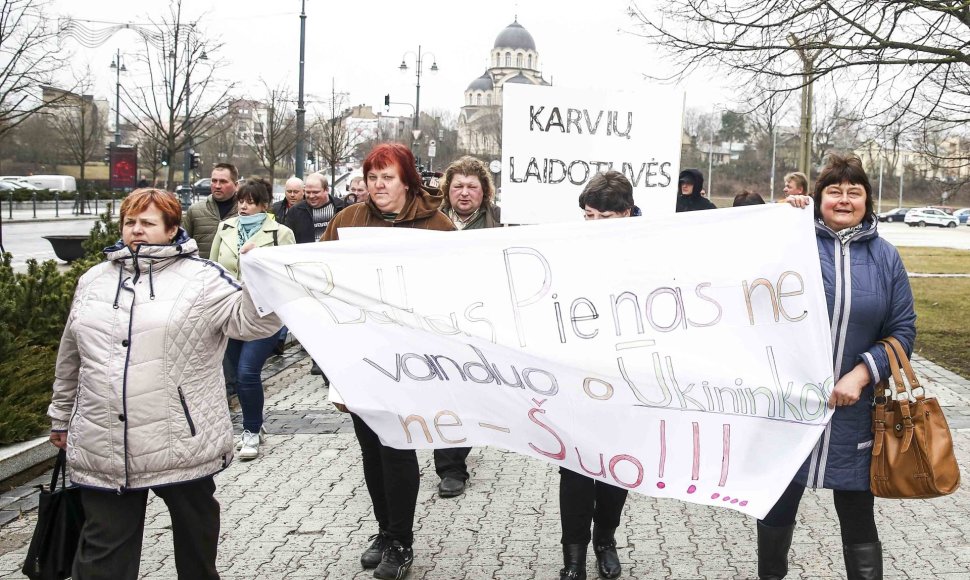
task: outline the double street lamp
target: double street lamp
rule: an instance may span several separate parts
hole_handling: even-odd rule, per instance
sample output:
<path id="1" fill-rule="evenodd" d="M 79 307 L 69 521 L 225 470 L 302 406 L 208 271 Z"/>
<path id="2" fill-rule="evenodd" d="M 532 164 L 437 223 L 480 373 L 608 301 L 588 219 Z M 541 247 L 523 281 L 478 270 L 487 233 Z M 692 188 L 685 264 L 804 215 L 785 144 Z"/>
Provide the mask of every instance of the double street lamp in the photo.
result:
<path id="1" fill-rule="evenodd" d="M 422 54 L 422 47 L 419 45 L 417 53 L 409 51 L 404 53 L 399 69 L 402 73 L 408 71 L 407 57 L 410 55 L 415 61 L 416 85 L 416 95 L 414 116 L 412 126 L 415 144 L 420 136 L 419 129 L 420 101 L 421 78 L 423 70 L 423 59 L 429 56 L 433 59 L 430 68 L 430 72 L 437 72 L 439 69 L 436 63 L 436 59 L 433 53 Z"/>
<path id="2" fill-rule="evenodd" d="M 116 147 L 121 144 L 120 115 L 120 74 L 128 71 L 121 59 L 120 49 L 117 49 L 115 58 L 110 65 L 110 68 L 115 70 L 116 74 L 116 97 L 115 124 L 114 143 Z"/>

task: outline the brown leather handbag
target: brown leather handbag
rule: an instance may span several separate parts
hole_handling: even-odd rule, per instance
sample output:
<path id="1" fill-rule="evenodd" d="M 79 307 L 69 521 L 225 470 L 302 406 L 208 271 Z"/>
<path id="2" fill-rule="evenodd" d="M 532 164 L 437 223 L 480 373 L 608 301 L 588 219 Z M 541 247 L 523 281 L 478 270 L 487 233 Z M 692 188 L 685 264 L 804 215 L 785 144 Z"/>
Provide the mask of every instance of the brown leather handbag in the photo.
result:
<path id="1" fill-rule="evenodd" d="M 896 338 L 890 337 L 879 342 L 885 347 L 889 359 L 895 390 L 890 389 L 888 378 L 877 384 L 873 420 L 874 437 L 870 473 L 870 489 L 875 496 L 887 498 L 931 498 L 949 494 L 958 489 L 960 482 L 959 468 L 954 453 L 950 430 L 936 397 L 925 397 L 925 390 L 919 383 L 902 346 Z M 909 390 L 903 379 L 900 367 L 909 382 Z"/>

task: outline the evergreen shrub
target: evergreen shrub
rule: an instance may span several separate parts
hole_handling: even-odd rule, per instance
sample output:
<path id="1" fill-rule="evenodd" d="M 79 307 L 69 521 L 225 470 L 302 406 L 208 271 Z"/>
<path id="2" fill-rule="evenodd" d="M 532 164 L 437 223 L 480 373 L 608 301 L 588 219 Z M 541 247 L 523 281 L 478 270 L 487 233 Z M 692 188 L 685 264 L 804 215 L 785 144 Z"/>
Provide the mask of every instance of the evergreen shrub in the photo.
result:
<path id="1" fill-rule="evenodd" d="M 27 440 L 45 433 L 50 425 L 46 412 L 50 402 L 56 354 L 78 279 L 83 273 L 103 259 L 102 250 L 121 238 L 118 224 L 107 211 L 94 226 L 84 244 L 85 256 L 73 263 L 69 270 L 61 272 L 53 259 L 40 263 L 35 260 L 27 261 L 27 272 L 15 273 L 11 265 L 12 254 L 4 254 L 0 263 L 0 445 Z"/>

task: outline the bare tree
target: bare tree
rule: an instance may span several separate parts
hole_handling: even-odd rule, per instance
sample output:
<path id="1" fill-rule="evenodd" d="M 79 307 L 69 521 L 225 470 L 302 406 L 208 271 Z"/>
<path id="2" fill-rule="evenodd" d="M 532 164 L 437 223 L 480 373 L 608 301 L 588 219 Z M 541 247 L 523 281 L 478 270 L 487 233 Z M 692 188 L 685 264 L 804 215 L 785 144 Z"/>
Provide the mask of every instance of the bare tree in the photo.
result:
<path id="1" fill-rule="evenodd" d="M 964 136 L 950 132 L 935 122 L 926 122 L 920 128 L 918 136 L 911 142 L 918 158 L 918 164 L 914 169 L 921 178 L 929 183 L 931 189 L 942 205 L 957 203 L 962 194 L 970 188 L 970 140 Z"/>
<path id="2" fill-rule="evenodd" d="M 138 141 L 139 161 L 142 166 L 147 168 L 152 178 L 151 183 L 153 187 L 157 187 L 160 174 L 162 173 L 165 168 L 163 161 L 167 163 L 165 151 L 160 148 L 159 143 L 164 140 L 162 134 L 147 134 L 143 132 L 139 132 Z"/>
<path id="3" fill-rule="evenodd" d="M 824 100 L 816 105 L 816 113 L 813 118 L 813 135 L 811 155 L 813 166 L 818 167 L 823 163 L 826 155 L 833 150 L 852 151 L 859 144 L 857 137 L 861 120 L 858 115 L 854 114 L 844 99 L 836 98 L 829 100 Z"/>
<path id="4" fill-rule="evenodd" d="M 222 45 L 209 40 L 196 24 L 183 22 L 182 0 L 174 0 L 170 6 L 169 15 L 161 20 L 152 20 L 152 33 L 142 33 L 145 51 L 138 59 L 147 67 L 148 81 L 143 83 L 132 83 L 122 86 L 123 97 L 130 112 L 124 118 L 146 135 L 159 136 L 158 147 L 170 156 L 167 177 L 168 184 L 174 183 L 177 163 L 174 156 L 200 143 L 213 133 L 209 131 L 224 116 L 234 84 L 217 79 L 216 72 L 225 64 L 212 56 Z"/>
<path id="5" fill-rule="evenodd" d="M 318 150 L 318 157 L 326 161 L 330 167 L 331 185 L 336 179 L 337 166 L 346 158 L 354 154 L 359 144 L 366 139 L 355 132 L 351 131 L 346 121 L 350 113 L 349 109 L 345 110 L 346 95 L 333 90 L 325 115 L 319 115 L 308 131 L 311 135 L 311 140 L 317 144 Z"/>
<path id="6" fill-rule="evenodd" d="M 85 77 L 75 85 L 82 88 L 77 92 L 57 91 L 64 94 L 58 99 L 58 103 L 51 109 L 51 118 L 59 136 L 60 146 L 65 158 L 79 166 L 79 176 L 82 186 L 79 190 L 80 200 L 83 206 L 85 193 L 87 189 L 84 185 L 86 164 L 98 158 L 102 153 L 105 141 L 106 123 L 106 112 L 99 109 L 92 95 L 83 94 L 91 85 L 90 69 Z"/>
<path id="7" fill-rule="evenodd" d="M 741 85 L 759 77 L 772 76 L 780 82 L 772 93 L 791 91 L 826 77 L 849 79 L 860 106 L 883 126 L 903 118 L 909 128 L 925 118 L 954 126 L 970 122 L 970 48 L 966 40 L 970 35 L 970 4 L 965 0 L 898 0 L 890 3 L 864 0 L 670 0 L 646 12 L 633 3 L 629 12 L 642 37 L 668 51 L 676 72 L 673 77 L 684 77 L 703 65 L 726 65 Z M 815 57 L 808 75 L 798 55 L 811 53 Z"/>
<path id="8" fill-rule="evenodd" d="M 278 87 L 271 89 L 264 83 L 266 92 L 265 115 L 259 115 L 256 126 L 259 136 L 255 138 L 248 144 L 258 158 L 259 162 L 269 173 L 270 180 L 274 180 L 277 165 L 286 159 L 290 159 L 294 152 L 297 138 L 295 123 L 295 115 L 289 106 L 292 101 L 289 90 L 285 87 Z"/>
<path id="9" fill-rule="evenodd" d="M 218 119 L 216 123 L 209 127 L 207 134 L 203 136 L 202 142 L 197 149 L 201 154 L 203 158 L 211 160 L 215 163 L 222 162 L 230 162 L 239 165 L 239 159 L 247 150 L 242 139 L 236 130 L 236 120 L 231 113 Z"/>
<path id="10" fill-rule="evenodd" d="M 45 2 L 36 0 L 1 0 L 0 5 L 0 141 L 9 132 L 34 114 L 55 103 L 41 99 L 41 87 L 51 84 L 54 73 L 64 66 L 64 58 L 57 45 L 56 33 L 48 27 L 50 21 L 44 14 Z"/>

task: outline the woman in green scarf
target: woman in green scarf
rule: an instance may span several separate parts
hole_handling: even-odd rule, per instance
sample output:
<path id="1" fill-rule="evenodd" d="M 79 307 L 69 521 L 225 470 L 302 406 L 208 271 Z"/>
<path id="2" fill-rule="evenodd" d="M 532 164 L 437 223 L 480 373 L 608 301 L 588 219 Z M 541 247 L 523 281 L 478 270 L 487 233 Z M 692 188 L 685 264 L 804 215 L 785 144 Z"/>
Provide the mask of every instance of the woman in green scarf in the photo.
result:
<path id="1" fill-rule="evenodd" d="M 276 222 L 272 215 L 266 212 L 272 199 L 270 187 L 262 181 L 250 179 L 237 191 L 238 216 L 227 219 L 219 224 L 210 255 L 210 259 L 224 267 L 234 278 L 242 279 L 240 260 L 241 254 L 258 247 L 283 245 L 296 243 L 292 230 Z M 257 458 L 263 434 L 262 430 L 264 397 L 261 375 L 262 367 L 278 342 L 278 334 L 267 338 L 251 341 L 229 340 L 226 352 L 228 363 L 237 373 L 237 392 L 243 416 L 243 432 L 238 447 L 240 460 L 251 460 Z"/>

